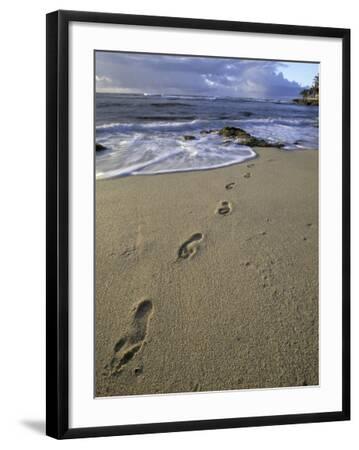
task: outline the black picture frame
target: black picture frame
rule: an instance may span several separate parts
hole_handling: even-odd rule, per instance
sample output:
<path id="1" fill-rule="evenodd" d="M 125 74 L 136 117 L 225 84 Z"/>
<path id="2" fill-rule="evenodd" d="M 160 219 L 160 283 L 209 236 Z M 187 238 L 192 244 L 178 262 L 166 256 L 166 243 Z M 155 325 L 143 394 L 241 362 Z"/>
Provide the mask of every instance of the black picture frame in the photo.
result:
<path id="1" fill-rule="evenodd" d="M 46 179 L 47 230 L 46 237 L 47 274 L 46 279 L 46 339 L 47 343 L 46 358 L 46 435 L 59 439 L 184 431 L 241 427 L 349 420 L 350 416 L 350 29 L 345 29 L 238 22 L 230 21 L 132 15 L 71 11 L 55 11 L 46 16 L 46 97 L 46 144 L 47 148 Z M 342 273 L 342 406 L 340 411 L 330 412 L 207 420 L 79 428 L 69 428 L 69 376 L 68 372 L 69 344 L 68 336 L 69 324 L 68 281 L 69 247 L 68 231 L 69 225 L 69 208 L 68 86 L 69 22 L 84 22 L 209 30 L 220 30 L 240 32 L 336 38 L 342 39 L 343 58 L 342 63 L 343 84 L 342 89 L 342 190 L 342 250 L 343 254 Z"/>

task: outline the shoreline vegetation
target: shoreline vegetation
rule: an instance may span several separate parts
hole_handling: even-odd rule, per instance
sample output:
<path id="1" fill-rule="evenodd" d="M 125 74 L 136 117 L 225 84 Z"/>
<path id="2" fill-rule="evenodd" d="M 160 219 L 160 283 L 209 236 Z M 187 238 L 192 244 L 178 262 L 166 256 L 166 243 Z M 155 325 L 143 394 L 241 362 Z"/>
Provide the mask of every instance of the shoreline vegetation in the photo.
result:
<path id="1" fill-rule="evenodd" d="M 268 147 L 254 147 L 259 158 L 244 163 L 212 170 L 138 177 L 134 176 L 96 181 L 96 396 L 133 395 L 318 385 L 318 150 L 287 152 Z M 222 136 L 249 139 L 240 131 L 227 129 Z"/>
<path id="2" fill-rule="evenodd" d="M 295 104 L 299 104 L 311 106 L 318 106 L 319 104 L 319 75 L 316 75 L 310 88 L 302 90 L 300 94 L 302 98 L 297 98 L 293 100 Z"/>

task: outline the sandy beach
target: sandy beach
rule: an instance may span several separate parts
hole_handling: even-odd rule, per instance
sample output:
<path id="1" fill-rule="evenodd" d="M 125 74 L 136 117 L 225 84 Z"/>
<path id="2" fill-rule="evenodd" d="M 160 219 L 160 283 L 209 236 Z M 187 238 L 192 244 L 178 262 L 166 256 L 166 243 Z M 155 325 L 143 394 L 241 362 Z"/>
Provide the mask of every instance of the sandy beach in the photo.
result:
<path id="1" fill-rule="evenodd" d="M 193 172 L 124 177 L 96 182 L 96 396 L 146 394 L 317 385 L 319 379 L 318 356 L 318 150 L 286 151 L 270 148 L 256 149 L 257 159 L 223 168 Z"/>

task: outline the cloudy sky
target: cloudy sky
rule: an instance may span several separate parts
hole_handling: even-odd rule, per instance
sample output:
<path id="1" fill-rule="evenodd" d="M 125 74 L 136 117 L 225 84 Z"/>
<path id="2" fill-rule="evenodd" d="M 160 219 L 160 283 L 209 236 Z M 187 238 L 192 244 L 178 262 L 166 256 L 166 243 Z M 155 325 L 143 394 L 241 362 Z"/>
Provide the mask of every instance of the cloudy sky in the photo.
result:
<path id="1" fill-rule="evenodd" d="M 314 77 L 319 71 L 319 64 L 283 62 L 256 60 L 158 55 L 112 52 L 96 52 L 96 92 L 143 93 L 175 95 L 201 95 L 247 97 L 296 97 L 301 89 L 310 85 Z"/>

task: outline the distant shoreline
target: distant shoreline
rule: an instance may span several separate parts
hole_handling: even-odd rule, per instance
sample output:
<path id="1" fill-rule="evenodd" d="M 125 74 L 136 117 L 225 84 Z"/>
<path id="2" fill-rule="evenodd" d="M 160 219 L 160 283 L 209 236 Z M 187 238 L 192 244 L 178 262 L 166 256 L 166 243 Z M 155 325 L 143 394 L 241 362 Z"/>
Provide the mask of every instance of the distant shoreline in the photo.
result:
<path id="1" fill-rule="evenodd" d="M 178 98 L 187 99 L 195 99 L 202 100 L 206 99 L 213 100 L 236 100 L 260 102 L 281 102 L 290 104 L 296 100 L 296 97 L 246 97 L 224 96 L 207 95 L 173 94 L 160 94 L 138 93 L 130 93 L 102 91 L 96 91 L 96 95 L 107 95 L 112 96 L 114 95 L 126 97 L 142 97 L 153 98 L 174 99 Z"/>
<path id="2" fill-rule="evenodd" d="M 318 98 L 297 98 L 292 101 L 296 104 L 306 105 L 311 106 L 319 106 L 319 102 Z"/>

